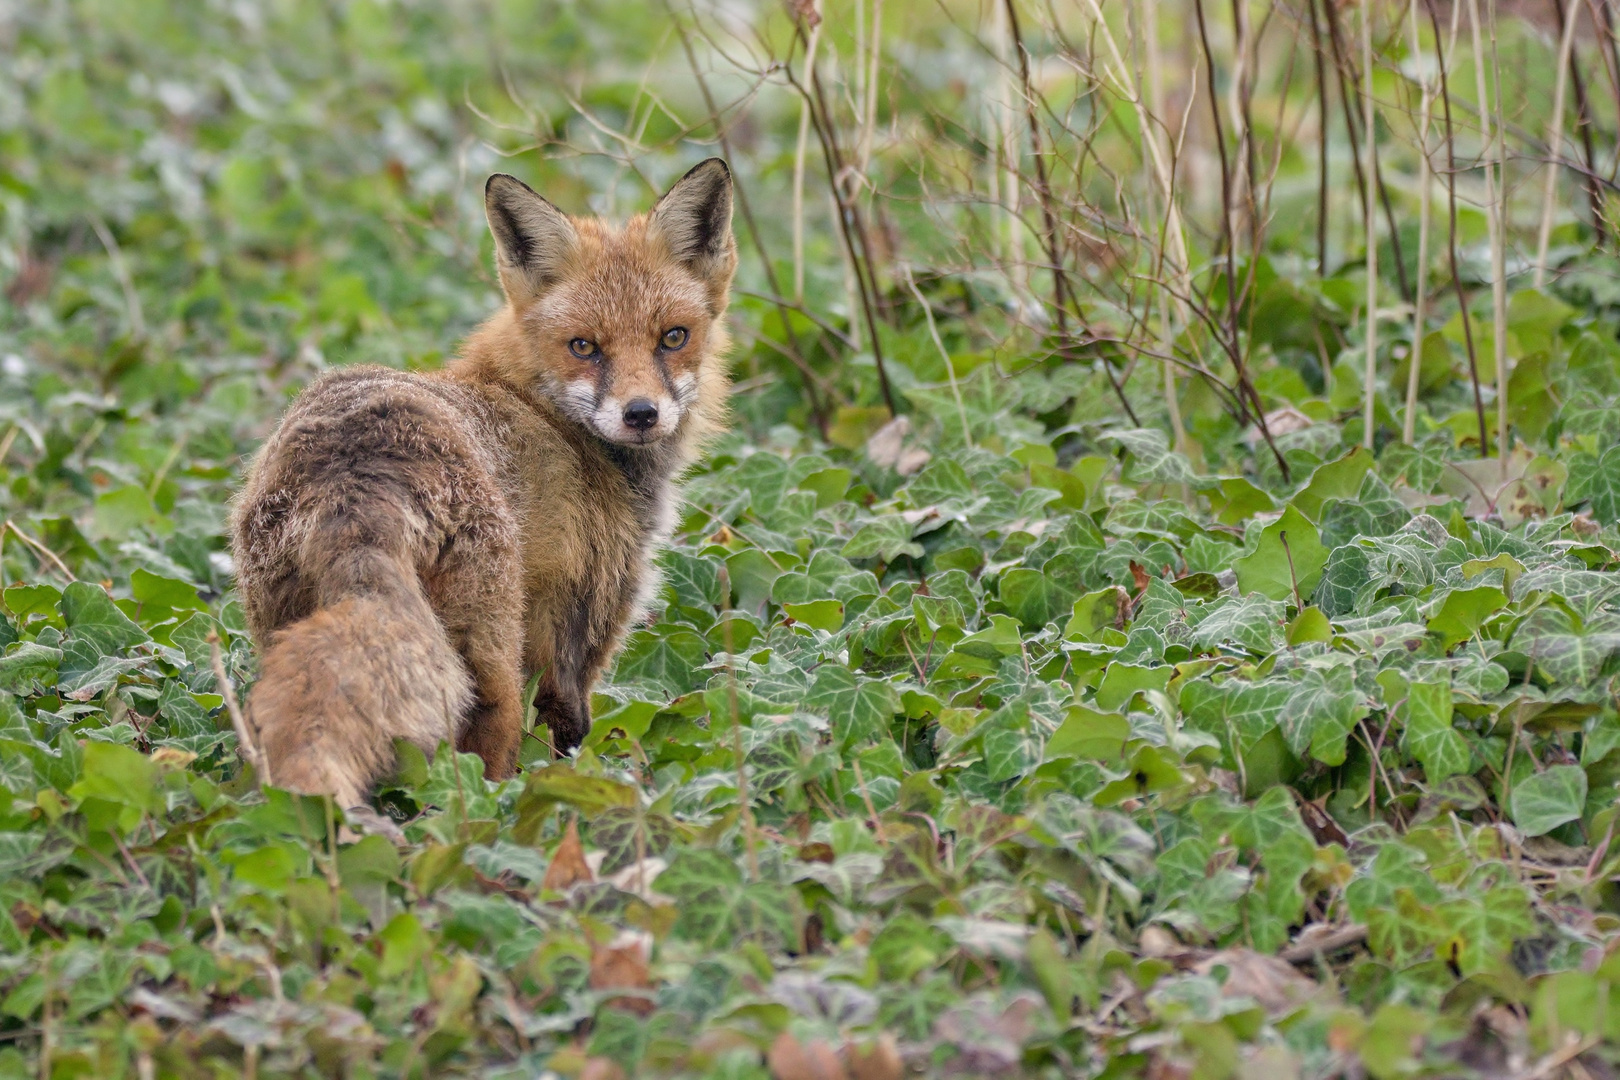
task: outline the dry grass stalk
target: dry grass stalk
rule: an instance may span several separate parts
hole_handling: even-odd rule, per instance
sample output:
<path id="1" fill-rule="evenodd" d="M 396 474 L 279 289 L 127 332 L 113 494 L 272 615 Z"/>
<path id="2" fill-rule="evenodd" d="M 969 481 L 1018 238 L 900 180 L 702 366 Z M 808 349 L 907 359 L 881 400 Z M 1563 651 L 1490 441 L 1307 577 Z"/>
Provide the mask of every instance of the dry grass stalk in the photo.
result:
<path id="1" fill-rule="evenodd" d="M 1150 147 L 1146 155 L 1163 207 L 1163 235 L 1169 248 L 1170 272 L 1175 276 L 1178 295 L 1175 299 L 1178 319 L 1172 324 L 1170 313 L 1171 300 L 1159 289 L 1160 350 L 1167 358 L 1162 362 L 1167 410 L 1172 429 L 1173 445 L 1178 452 L 1187 453 L 1187 436 L 1180 408 L 1178 381 L 1174 364 L 1168 357 L 1173 350 L 1175 327 L 1188 325 L 1188 315 L 1183 297 L 1192 294 L 1184 232 L 1176 196 L 1171 152 L 1164 144 L 1169 137 L 1160 121 L 1164 98 L 1157 0 L 1142 0 L 1138 34 L 1142 41 L 1147 81 L 1148 105 L 1144 114 L 1140 85 L 1135 87 L 1134 100 L 1141 137 Z"/>
<path id="2" fill-rule="evenodd" d="M 253 770 L 261 786 L 273 786 L 268 762 L 259 748 L 251 728 L 242 711 L 236 696 L 236 692 L 223 661 L 218 635 L 210 633 L 208 640 L 210 647 L 210 664 L 238 740 L 240 756 Z"/>
<path id="3" fill-rule="evenodd" d="M 809 97 L 801 97 L 799 123 L 795 153 L 792 186 L 792 243 L 794 300 L 802 306 L 804 302 L 804 185 L 811 107 Z M 822 30 L 822 21 L 812 5 L 807 5 L 809 14 L 804 19 L 810 26 L 807 38 L 805 65 L 807 84 L 816 62 L 816 55 Z"/>
<path id="4" fill-rule="evenodd" d="M 1363 444 L 1369 451 L 1374 447 L 1376 377 L 1378 256 L 1376 223 L 1375 182 L 1364 185 L 1365 201 L 1364 214 L 1366 253 L 1366 310 L 1364 393 L 1364 423 Z M 1362 58 L 1363 128 L 1365 135 L 1366 177 L 1377 177 L 1376 132 L 1376 113 L 1373 93 L 1372 0 L 1363 0 L 1360 12 Z"/>
<path id="5" fill-rule="evenodd" d="M 1579 18 L 1579 7 L 1573 2 L 1567 6 L 1559 49 L 1552 110 L 1548 125 L 1546 138 L 1550 159 L 1545 166 L 1543 185 L 1541 214 L 1535 263 L 1534 282 L 1536 288 L 1540 288 L 1545 284 L 1548 254 L 1558 174 L 1557 159 L 1563 139 L 1563 122 L 1565 99 L 1576 25 Z"/>
<path id="6" fill-rule="evenodd" d="M 1493 131 L 1493 117 L 1487 90 L 1486 59 L 1477 0 L 1468 0 L 1468 13 L 1474 56 L 1476 87 L 1485 153 L 1486 187 L 1486 204 L 1492 265 L 1493 348 L 1498 404 L 1497 447 L 1501 456 L 1504 479 L 1507 466 L 1505 445 L 1507 404 L 1505 259 L 1502 220 L 1504 208 L 1499 194 L 1501 186 L 1498 170 L 1500 163 L 1500 131 Z M 1489 446 L 1481 445 L 1481 456 L 1489 456 Z M 1492 37 L 1494 54 L 1494 31 Z"/>
<path id="7" fill-rule="evenodd" d="M 1496 362 L 1498 424 L 1497 445 L 1501 482 L 1505 485 L 1509 478 L 1509 453 L 1511 441 L 1509 429 L 1509 405 L 1510 367 L 1506 349 L 1507 323 L 1506 271 L 1505 260 L 1507 217 L 1509 212 L 1506 176 L 1505 124 L 1502 99 L 1502 85 L 1497 36 L 1497 14 L 1495 0 L 1490 0 L 1488 23 L 1491 61 L 1494 87 L 1494 113 L 1496 186 L 1494 195 L 1496 236 L 1493 251 L 1493 333 Z"/>
<path id="8" fill-rule="evenodd" d="M 1419 147 L 1419 170 L 1420 220 L 1418 261 L 1414 293 L 1413 341 L 1410 355 L 1403 423 L 1403 442 L 1408 445 L 1414 442 L 1419 380 L 1426 326 L 1427 287 L 1429 264 L 1432 171 L 1429 156 L 1429 134 L 1434 96 L 1434 84 L 1425 70 L 1420 82 Z M 1409 25 L 1412 53 L 1416 58 L 1422 55 L 1416 0 L 1409 7 Z"/>

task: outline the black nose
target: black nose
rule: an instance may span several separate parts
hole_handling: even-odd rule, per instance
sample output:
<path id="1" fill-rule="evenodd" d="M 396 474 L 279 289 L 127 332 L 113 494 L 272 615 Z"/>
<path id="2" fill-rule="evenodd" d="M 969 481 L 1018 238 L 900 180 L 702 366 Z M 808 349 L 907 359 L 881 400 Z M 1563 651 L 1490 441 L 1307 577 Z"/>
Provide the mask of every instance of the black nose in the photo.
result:
<path id="1" fill-rule="evenodd" d="M 650 401 L 644 398 L 631 401 L 626 407 L 623 414 L 624 423 L 630 428 L 642 431 L 649 429 L 657 424 L 659 415 L 657 407 Z"/>

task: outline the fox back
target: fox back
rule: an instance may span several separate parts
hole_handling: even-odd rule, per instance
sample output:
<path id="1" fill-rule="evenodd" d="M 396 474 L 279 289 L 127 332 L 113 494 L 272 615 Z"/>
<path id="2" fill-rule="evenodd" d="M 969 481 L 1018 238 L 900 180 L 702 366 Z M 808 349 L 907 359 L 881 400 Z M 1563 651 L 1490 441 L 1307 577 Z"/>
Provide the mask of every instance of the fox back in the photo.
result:
<path id="1" fill-rule="evenodd" d="M 438 374 L 407 374 L 381 368 L 350 368 L 322 377 L 295 402 L 250 468 L 231 520 L 239 587 L 251 629 L 265 650 L 248 709 L 270 783 L 357 804 L 393 763 L 393 739 L 406 738 L 430 753 L 442 740 L 483 756 L 491 778 L 513 773 L 523 732 L 522 688 L 539 672 L 535 705 L 546 729 L 533 734 L 564 754 L 588 732 L 590 691 L 656 584 L 650 561 L 671 527 L 677 475 L 725 420 L 724 315 L 735 262 L 729 170 L 711 158 L 680 179 L 649 212 L 621 226 L 568 216 L 514 178 L 497 174 L 486 184 L 486 206 L 506 305 L 468 338 L 459 357 Z"/>

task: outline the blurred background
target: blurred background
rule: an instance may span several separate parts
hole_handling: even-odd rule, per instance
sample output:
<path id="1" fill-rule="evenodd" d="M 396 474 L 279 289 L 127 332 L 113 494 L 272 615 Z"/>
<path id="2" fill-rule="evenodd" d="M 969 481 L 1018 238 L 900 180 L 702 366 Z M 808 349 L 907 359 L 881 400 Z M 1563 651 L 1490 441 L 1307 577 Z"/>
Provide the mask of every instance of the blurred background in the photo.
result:
<path id="1" fill-rule="evenodd" d="M 1489 452 L 1502 420 L 1534 439 L 1565 405 L 1535 347 L 1565 299 L 1599 315 L 1620 298 L 1609 248 L 1620 77 L 1608 0 L 1341 5 L 1329 0 L 1142 0 L 1066 3 L 852 0 L 739 3 L 212 0 L 184 3 L 10 2 L 0 5 L 0 412 L 11 515 L 30 514 L 55 550 L 148 534 L 191 537 L 192 574 L 208 572 L 224 488 L 243 453 L 294 391 L 325 366 L 363 362 L 434 368 L 499 300 L 479 194 L 488 172 L 511 171 L 572 212 L 627 216 L 702 156 L 725 155 L 739 177 L 736 410 L 750 437 L 856 447 L 898 411 L 947 445 L 974 437 L 1010 447 L 1028 436 L 1081 445 L 1084 424 L 1161 427 L 1198 464 L 1297 473 L 1339 442 L 1440 439 Z M 1612 365 L 1613 334 L 1599 334 L 1576 361 Z M 1497 338 L 1522 390 L 1496 386 Z M 1369 253 L 1376 257 L 1373 340 L 1367 333 Z"/>

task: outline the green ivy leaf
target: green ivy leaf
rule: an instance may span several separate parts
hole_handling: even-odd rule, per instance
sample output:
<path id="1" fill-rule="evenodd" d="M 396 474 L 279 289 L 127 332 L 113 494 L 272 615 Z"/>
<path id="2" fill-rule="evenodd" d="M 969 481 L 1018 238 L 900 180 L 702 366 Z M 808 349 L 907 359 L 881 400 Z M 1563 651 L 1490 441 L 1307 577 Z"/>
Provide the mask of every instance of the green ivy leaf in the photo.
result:
<path id="1" fill-rule="evenodd" d="M 1363 479 L 1374 466 L 1373 456 L 1364 448 L 1357 446 L 1339 458 L 1319 466 L 1313 473 L 1308 483 L 1291 501 L 1291 505 L 1313 520 L 1319 520 L 1323 506 L 1329 499 L 1353 499 L 1362 487 Z"/>
<path id="2" fill-rule="evenodd" d="M 1511 798 L 1512 815 L 1515 823 L 1526 836 L 1540 836 L 1563 824 L 1579 819 L 1583 811 L 1588 790 L 1588 780 L 1585 770 L 1577 765 L 1555 765 L 1520 781 L 1513 788 Z"/>
<path id="3" fill-rule="evenodd" d="M 1128 429 L 1103 433 L 1101 439 L 1118 443 L 1130 453 L 1131 459 L 1127 472 L 1128 478 L 1136 482 L 1177 483 L 1191 484 L 1196 482 L 1197 477 L 1187 459 L 1171 449 L 1167 435 L 1159 429 Z"/>
<path id="4" fill-rule="evenodd" d="M 1289 746 L 1298 757 L 1304 758 L 1308 750 L 1311 756 L 1329 765 L 1342 765 L 1346 755 L 1346 739 L 1358 721 L 1367 714 L 1369 706 L 1361 692 L 1355 688 L 1353 672 L 1349 666 L 1338 666 L 1326 672 L 1312 668 L 1299 672 L 1280 719 L 1280 727 Z"/>
<path id="5" fill-rule="evenodd" d="M 1600 458 L 1592 455 L 1578 454 L 1571 458 L 1563 496 L 1565 503 L 1570 505 L 1589 501 L 1592 515 L 1599 522 L 1608 525 L 1620 524 L 1620 444 L 1608 448 Z"/>
<path id="6" fill-rule="evenodd" d="M 1066 711 L 1064 720 L 1047 741 L 1044 754 L 1046 760 L 1068 757 L 1090 760 L 1109 761 L 1118 758 L 1130 733 L 1129 721 L 1121 714 L 1100 712 L 1083 706 L 1072 706 Z"/>
<path id="7" fill-rule="evenodd" d="M 918 974 L 934 966 L 953 946 L 951 936 L 913 912 L 902 910 L 884 924 L 868 946 L 868 953 L 877 966 L 879 973 L 884 979 L 899 982 L 909 982 Z"/>
<path id="8" fill-rule="evenodd" d="M 1294 690 L 1287 680 L 1270 680 L 1252 683 L 1237 679 L 1227 679 L 1219 683 L 1202 680 L 1190 680 L 1182 685 L 1179 701 L 1181 711 L 1189 726 L 1220 739 L 1233 760 L 1243 757 L 1276 725 Z"/>
<path id="9" fill-rule="evenodd" d="M 1407 747 L 1423 766 L 1426 782 L 1432 787 L 1441 783 L 1448 777 L 1469 772 L 1470 753 L 1466 742 L 1452 725 L 1453 706 L 1451 688 L 1448 683 L 1425 683 L 1410 684 L 1405 705 L 1405 739 Z"/>
<path id="10" fill-rule="evenodd" d="M 1620 648 L 1620 617 L 1600 614 L 1579 630 L 1567 612 L 1551 607 L 1538 608 L 1519 628 L 1512 639 L 1515 649 L 1528 655 L 1547 678 L 1559 683 L 1587 686 L 1596 682 L 1609 660 Z"/>
<path id="11" fill-rule="evenodd" d="M 657 891 L 672 898 L 678 913 L 673 931 L 680 937 L 708 948 L 732 947 L 751 941 L 776 950 L 784 947 L 793 937 L 793 909 L 787 889 L 773 882 L 758 881 L 745 884 L 737 864 L 716 850 L 682 849 L 657 880 Z"/>
<path id="12" fill-rule="evenodd" d="M 131 573 L 131 592 L 140 607 L 140 618 L 148 624 L 164 620 L 176 611 L 201 611 L 207 608 L 195 586 L 181 579 L 154 574 L 143 568 L 138 568 Z"/>
<path id="13" fill-rule="evenodd" d="M 150 640 L 147 633 L 120 611 L 101 587 L 82 582 L 74 582 L 64 590 L 59 607 L 72 639 L 80 640 L 93 647 L 97 656 L 117 654 L 133 646 Z"/>
<path id="14" fill-rule="evenodd" d="M 164 801 L 160 785 L 160 771 L 150 758 L 131 747 L 113 743 L 90 741 L 84 747 L 80 777 L 68 793 L 78 799 L 95 798 L 147 812 L 156 812 L 161 809 Z"/>
<path id="15" fill-rule="evenodd" d="M 637 631 L 631 634 L 614 667 L 614 682 L 640 684 L 661 689 L 672 699 L 694 688 L 699 668 L 707 661 L 707 646 L 703 638 L 690 629 L 667 624 L 653 629 Z"/>
<path id="16" fill-rule="evenodd" d="M 1529 902 L 1524 889 L 1516 883 L 1495 886 L 1478 896 L 1465 896 L 1446 901 L 1434 909 L 1433 918 L 1438 937 L 1443 937 L 1436 952 L 1452 958 L 1464 977 L 1505 966 L 1514 940 L 1532 935 L 1534 928 Z"/>
<path id="17" fill-rule="evenodd" d="M 1453 589 L 1446 594 L 1438 610 L 1427 622 L 1428 630 L 1440 636 L 1443 647 L 1449 650 L 1452 646 L 1473 636 L 1491 615 L 1506 605 L 1507 597 L 1503 590 L 1492 586 Z"/>
<path id="18" fill-rule="evenodd" d="M 818 670 L 810 692 L 803 700 L 804 708 L 827 714 L 832 722 L 834 738 L 841 747 L 867 742 L 887 732 L 892 718 L 902 711 L 899 694 L 892 684 L 883 680 L 861 678 L 849 669 L 840 665 L 827 665 Z"/>
<path id="19" fill-rule="evenodd" d="M 15 694 L 30 694 L 36 685 L 48 686 L 56 684 L 57 669 L 64 656 L 62 650 L 32 642 L 21 642 L 0 658 L 0 690 Z"/>
<path id="20" fill-rule="evenodd" d="M 1262 530 L 1259 545 L 1253 553 L 1238 559 L 1233 563 L 1239 590 L 1243 593 L 1257 592 L 1273 600 L 1287 600 L 1294 598 L 1296 583 L 1299 597 L 1309 597 L 1320 580 L 1330 552 L 1321 545 L 1317 528 L 1300 510 L 1290 505 L 1279 519 Z"/>
<path id="21" fill-rule="evenodd" d="M 1372 560 L 1367 550 L 1358 544 L 1351 543 L 1333 549 L 1324 567 L 1323 574 L 1313 595 L 1314 601 L 1329 618 L 1340 618 L 1354 612 L 1368 588 L 1371 575 Z"/>
<path id="22" fill-rule="evenodd" d="M 892 562 L 902 554 L 921 559 L 924 553 L 923 547 L 912 540 L 912 525 L 903 516 L 892 514 L 877 518 L 863 525 L 843 548 L 841 554 L 848 559 L 871 558 L 875 557 L 886 563 Z"/>
<path id="23" fill-rule="evenodd" d="M 783 612 L 790 618 L 813 628 L 830 632 L 839 630 L 844 624 L 844 606 L 839 600 L 827 599 L 800 603 L 787 603 L 783 605 Z"/>
<path id="24" fill-rule="evenodd" d="M 1227 598 L 1215 602 L 1193 630 L 1193 643 L 1208 648 L 1230 641 L 1258 656 L 1266 656 L 1284 644 L 1284 608 L 1281 602 L 1252 594 L 1239 599 Z"/>
<path id="25" fill-rule="evenodd" d="M 720 606 L 725 600 L 721 577 L 722 565 L 717 559 L 688 553 L 671 547 L 661 554 L 659 561 L 665 585 L 674 591 L 678 605 L 696 608 L 714 608 Z"/>

